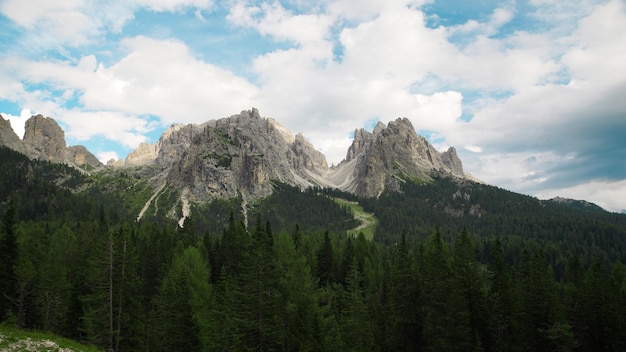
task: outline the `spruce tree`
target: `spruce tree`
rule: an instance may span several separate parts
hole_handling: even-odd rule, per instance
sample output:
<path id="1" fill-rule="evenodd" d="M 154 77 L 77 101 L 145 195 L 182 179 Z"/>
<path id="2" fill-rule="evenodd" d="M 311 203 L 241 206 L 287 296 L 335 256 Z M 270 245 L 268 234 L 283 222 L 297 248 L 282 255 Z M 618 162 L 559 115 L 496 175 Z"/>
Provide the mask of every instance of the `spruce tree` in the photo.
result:
<path id="1" fill-rule="evenodd" d="M 390 284 L 389 303 L 390 309 L 389 320 L 390 328 L 389 345 L 392 350 L 397 351 L 413 351 L 417 350 L 421 343 L 422 323 L 419 311 L 422 297 L 418 285 L 416 272 L 414 270 L 413 258 L 411 257 L 408 244 L 406 242 L 406 234 L 402 232 L 400 241 L 390 275 Z"/>
<path id="2" fill-rule="evenodd" d="M 188 247 L 176 256 L 160 287 L 159 292 L 155 299 L 156 317 L 154 323 L 157 340 L 154 349 L 161 351 L 199 351 L 207 347 L 211 343 L 205 337 L 209 337 L 210 325 L 209 311 L 212 297 L 209 281 L 210 271 L 199 250 L 195 247 Z"/>
<path id="3" fill-rule="evenodd" d="M 16 219 L 16 210 L 11 201 L 3 216 L 0 231 L 0 321 L 3 321 L 11 311 L 16 298 L 15 295 L 17 282 L 17 278 L 14 269 L 18 260 L 18 250 L 15 230 L 14 227 Z"/>
<path id="4" fill-rule="evenodd" d="M 328 231 L 325 231 L 323 241 L 321 246 L 317 253 L 317 276 L 319 279 L 319 285 L 323 286 L 333 283 L 332 276 L 334 268 L 333 263 L 333 248 L 330 239 Z"/>
<path id="5" fill-rule="evenodd" d="M 422 270 L 423 303 L 424 321 L 423 331 L 426 349 L 430 351 L 471 351 L 476 341 L 471 334 L 469 319 L 469 311 L 463 303 L 463 298 L 455 280 L 450 256 L 447 246 L 443 241 L 438 226 L 428 239 L 424 252 L 424 266 Z"/>

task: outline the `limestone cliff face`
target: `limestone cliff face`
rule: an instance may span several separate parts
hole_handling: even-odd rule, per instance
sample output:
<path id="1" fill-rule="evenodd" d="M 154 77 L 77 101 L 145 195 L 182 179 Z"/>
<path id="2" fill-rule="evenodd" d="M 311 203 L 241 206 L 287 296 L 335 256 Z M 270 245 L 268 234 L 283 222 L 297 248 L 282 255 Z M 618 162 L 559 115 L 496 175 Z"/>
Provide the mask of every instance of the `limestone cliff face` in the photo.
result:
<path id="1" fill-rule="evenodd" d="M 157 156 L 157 144 L 141 143 L 138 148 L 137 148 L 127 156 L 124 164 L 127 166 L 137 166 L 150 164 L 154 163 Z"/>
<path id="2" fill-rule="evenodd" d="M 24 139 L 20 140 L 12 129 L 10 123 L 0 116 L 0 145 L 6 146 L 31 158 L 60 163 L 65 163 L 83 170 L 96 168 L 102 166 L 102 163 L 90 152 L 83 146 L 76 146 L 66 147 L 65 136 L 64 132 L 54 119 L 40 115 L 34 115 L 26 121 Z"/>
<path id="3" fill-rule="evenodd" d="M 255 198 L 269 195 L 272 191 L 271 181 L 280 181 L 303 186 L 313 186 L 315 178 L 322 178 L 322 174 L 328 169 L 325 157 L 319 152 L 302 136 L 295 137 L 273 119 L 262 118 L 255 108 L 227 118 L 212 121 L 194 128 L 182 127 L 160 141 L 161 147 L 157 161 L 165 166 L 172 162 L 168 182 L 181 189 L 186 188 L 191 199 L 197 201 L 202 201 L 214 198 L 232 198 L 241 195 L 248 198 Z M 177 160 L 175 156 L 182 152 L 182 157 Z"/>
<path id="4" fill-rule="evenodd" d="M 318 186 L 337 188 L 366 197 L 378 196 L 386 189 L 399 189 L 401 183 L 409 179 L 430 180 L 433 174 L 442 174 L 465 179 L 473 179 L 464 173 L 462 164 L 453 146 L 444 152 L 437 151 L 425 138 L 418 135 L 408 119 L 400 118 L 387 124 L 378 123 L 371 133 L 361 128 L 355 131 L 353 141 L 346 154 L 346 158 L 337 166 L 329 169 L 325 156 L 314 148 L 302 134 L 294 135 L 274 119 L 261 117 L 257 109 L 253 109 L 239 114 L 201 124 L 175 125 L 166 130 L 156 144 L 143 143 L 123 161 L 109 161 L 110 166 L 134 166 L 157 165 L 152 174 L 154 187 L 162 187 L 166 183 L 179 191 L 186 201 L 201 202 L 217 198 L 231 198 L 241 196 L 247 199 L 267 196 L 273 191 L 272 181 L 279 181 L 303 187 Z M 100 162 L 83 146 L 66 147 L 63 131 L 53 119 L 37 115 L 27 121 L 24 140 L 20 140 L 12 130 L 9 122 L 0 117 L 0 143 L 22 152 L 31 157 L 56 162 L 62 162 L 87 170 L 84 166 L 100 167 Z"/>
<path id="5" fill-rule="evenodd" d="M 82 168 L 89 166 L 95 169 L 103 164 L 85 147 L 81 145 L 74 146 L 66 147 L 64 159 L 66 163 Z"/>
<path id="6" fill-rule="evenodd" d="M 191 145 L 193 138 L 202 131 L 203 127 L 201 126 L 192 124 L 186 125 L 175 124 L 166 130 L 160 138 L 157 144 L 157 155 L 154 161 L 158 164 L 165 167 L 169 167 L 175 163 L 179 162 L 187 150 Z"/>
<path id="7" fill-rule="evenodd" d="M 202 201 L 214 198 L 232 198 L 240 195 L 250 198 L 262 197 L 271 194 L 274 180 L 304 187 L 315 186 L 334 187 L 366 197 L 378 196 L 384 189 L 399 189 L 400 183 L 410 179 L 429 180 L 434 173 L 447 175 L 459 178 L 467 178 L 463 171 L 463 166 L 453 147 L 442 153 L 438 151 L 423 137 L 418 135 L 408 119 L 400 118 L 386 125 L 379 123 L 371 133 L 359 128 L 355 131 L 353 143 L 348 149 L 345 160 L 336 167 L 329 169 L 324 155 L 318 151 L 300 134 L 294 136 L 276 121 L 270 118 L 262 118 L 256 108 L 230 117 L 211 121 L 201 125 L 173 126 L 161 137 L 157 149 L 156 163 L 165 168 L 171 168 L 167 179 L 169 183 L 186 192 L 191 200 Z"/>
<path id="8" fill-rule="evenodd" d="M 330 176 L 342 189 L 367 197 L 378 196 L 385 188 L 398 189 L 400 182 L 407 178 L 414 178 L 428 180 L 433 172 L 448 174 L 455 177 L 464 178 L 462 164 L 453 147 L 443 153 L 438 152 L 424 137 L 418 135 L 409 120 L 404 117 L 391 122 L 386 126 L 380 122 L 371 133 L 362 129 L 355 131 L 355 138 L 347 153 L 345 160 L 332 171 Z"/>
<path id="9" fill-rule="evenodd" d="M 19 152 L 23 154 L 30 155 L 35 151 L 29 151 L 27 147 L 17 135 L 14 131 L 9 120 L 5 120 L 0 114 L 0 145 L 5 146 L 9 148 Z"/>
<path id="10" fill-rule="evenodd" d="M 40 159 L 57 163 L 61 163 L 64 161 L 66 145 L 64 132 L 53 118 L 36 115 L 26 121 L 25 127 L 24 142 L 33 147 Z"/>

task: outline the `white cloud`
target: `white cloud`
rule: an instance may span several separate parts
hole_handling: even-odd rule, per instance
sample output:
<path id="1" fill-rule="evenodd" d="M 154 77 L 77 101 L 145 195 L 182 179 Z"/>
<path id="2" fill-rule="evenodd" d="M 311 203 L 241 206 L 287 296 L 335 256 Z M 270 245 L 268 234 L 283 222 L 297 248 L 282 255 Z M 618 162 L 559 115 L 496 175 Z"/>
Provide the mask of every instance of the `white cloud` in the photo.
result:
<path id="1" fill-rule="evenodd" d="M 134 17 L 134 13 L 141 9 L 157 12 L 180 12 L 191 8 L 197 11 L 211 11 L 215 5 L 213 0 L 117 0 L 101 2 L 94 2 L 87 0 L 57 0 L 53 1 L 43 0 L 6 0 L 0 3 L 0 12 L 12 21 L 29 32 L 23 40 L 23 46 L 39 49 L 58 49 L 64 46 L 79 47 L 101 39 L 104 34 L 110 31 L 115 32 L 120 32 L 126 23 Z"/>
<path id="2" fill-rule="evenodd" d="M 112 151 L 102 151 L 96 153 L 97 158 L 103 163 L 105 164 L 110 160 L 119 160 L 120 158 L 116 152 Z"/>
<path id="3" fill-rule="evenodd" d="M 147 8 L 153 11 L 160 12 L 174 12 L 181 11 L 188 8 L 192 8 L 200 10 L 211 10 L 215 5 L 213 0 L 134 0 L 138 6 Z"/>
<path id="4" fill-rule="evenodd" d="M 26 109 L 22 109 L 19 116 L 15 116 L 7 113 L 0 113 L 5 120 L 9 120 L 12 128 L 18 137 L 21 139 L 23 138 L 25 130 L 25 124 L 26 120 L 32 116 L 30 110 Z"/>
<path id="5" fill-rule="evenodd" d="M 45 88 L 29 91 L 13 91 L 10 96 L 12 100 L 20 101 L 25 107 L 48 116 L 53 116 L 68 126 L 67 135 L 83 142 L 96 135 L 102 135 L 111 140 L 117 141 L 127 147 L 135 147 L 146 139 L 145 134 L 155 126 L 147 126 L 143 116 L 151 114 L 160 117 L 162 125 L 167 125 L 176 122 L 203 122 L 213 118 L 228 116 L 242 109 L 252 107 L 257 88 L 245 80 L 228 71 L 195 59 L 184 44 L 176 40 L 161 41 L 142 37 L 125 39 L 122 44 L 129 53 L 109 68 L 98 62 L 94 55 L 84 56 L 76 63 L 64 61 L 30 61 L 14 59 L 6 59 L 2 61 L 5 70 L 17 73 L 19 80 L 40 84 L 44 82 Z M 77 96 L 81 104 L 80 108 L 65 108 L 66 100 Z M 49 89 L 63 93 L 53 96 Z"/>
<path id="6" fill-rule="evenodd" d="M 218 6 L 211 0 L 112 1 L 100 8 L 84 1 L 27 2 L 39 6 L 31 11 L 24 1 L 8 0 L 0 4 L 0 10 L 44 46 L 61 48 L 88 43 L 94 44 L 110 31 L 122 35 L 120 41 L 101 49 L 113 51 L 105 65 L 102 51 L 87 52 L 63 61 L 25 60 L 6 54 L 0 61 L 0 98 L 19 103 L 23 108 L 58 118 L 68 125 L 68 134 L 81 141 L 98 134 L 133 147 L 155 126 L 146 122 L 148 114 L 160 118 L 161 124 L 199 122 L 226 116 L 254 106 L 263 114 L 277 119 L 293 132 L 301 132 L 335 164 L 345 156 L 350 132 L 378 119 L 385 123 L 398 117 L 409 117 L 417 130 L 428 130 L 445 145 L 456 145 L 467 170 L 485 181 L 525 193 L 547 192 L 555 187 L 554 180 L 574 170 L 581 158 L 598 168 L 589 154 L 610 151 L 609 145 L 624 143 L 611 135 L 623 128 L 624 104 L 619 95 L 626 90 L 626 35 L 626 12 L 624 2 L 533 0 L 536 12 L 526 13 L 546 26 L 503 33 L 504 26 L 516 26 L 519 13 L 513 2 L 498 5 L 486 20 L 469 20 L 460 26 L 427 28 L 420 1 L 364 0 L 356 6 L 352 0 L 327 0 L 314 4 L 303 1 L 233 1 L 227 19 L 230 30 L 244 37 L 251 30 L 263 36 L 263 49 L 249 59 L 256 83 L 210 62 L 190 43 L 174 38 L 159 40 L 143 36 L 125 37 L 122 30 L 138 9 L 157 12 L 193 11 L 204 25 L 210 20 L 202 15 Z M 593 181 L 578 175 L 559 188 L 578 195 L 576 181 L 596 191 L 588 196 L 609 197 L 600 187 L 622 189 L 621 181 Z M 474 114 L 469 123 L 458 119 L 464 111 Z M 78 106 L 66 103 L 77 100 Z"/>
<path id="7" fill-rule="evenodd" d="M 577 199 L 582 199 L 593 202 L 606 210 L 614 212 L 621 212 L 626 208 L 623 199 L 626 199 L 626 180 L 615 181 L 595 180 L 594 181 L 586 182 L 570 187 L 544 190 L 537 192 L 536 196 L 542 199 L 550 199 L 558 196 L 566 198 Z"/>

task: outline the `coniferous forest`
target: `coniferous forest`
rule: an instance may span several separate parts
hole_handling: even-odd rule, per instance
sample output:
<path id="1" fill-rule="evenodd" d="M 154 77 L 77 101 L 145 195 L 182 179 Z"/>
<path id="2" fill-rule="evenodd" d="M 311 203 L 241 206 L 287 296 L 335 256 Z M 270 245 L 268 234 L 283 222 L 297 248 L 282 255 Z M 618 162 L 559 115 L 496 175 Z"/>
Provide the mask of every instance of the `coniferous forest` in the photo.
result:
<path id="1" fill-rule="evenodd" d="M 245 219 L 237 202 L 219 201 L 195 209 L 181 228 L 172 219 L 149 219 L 138 221 L 128 198 L 65 166 L 32 160 L 0 147 L 0 321 L 23 328 L 51 332 L 113 351 L 624 351 L 626 345 L 626 216 L 590 209 L 578 209 L 509 192 L 486 185 L 436 178 L 434 183 L 406 182 L 400 192 L 385 192 L 377 199 L 361 199 L 335 190 L 313 189 L 304 191 L 277 183 L 273 195 L 252 205 Z M 337 204 L 333 198 L 355 201 L 379 220 L 372 240 L 348 232 L 358 225 L 350 209 Z"/>

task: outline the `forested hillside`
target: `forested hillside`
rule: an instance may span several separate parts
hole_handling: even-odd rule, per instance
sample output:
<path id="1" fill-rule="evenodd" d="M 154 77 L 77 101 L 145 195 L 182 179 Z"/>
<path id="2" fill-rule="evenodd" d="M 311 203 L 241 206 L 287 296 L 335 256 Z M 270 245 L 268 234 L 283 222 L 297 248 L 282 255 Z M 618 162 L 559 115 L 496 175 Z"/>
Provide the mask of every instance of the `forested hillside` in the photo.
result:
<path id="1" fill-rule="evenodd" d="M 85 186 L 102 182 L 59 165 L 31 161 L 1 148 L 2 176 L 0 244 L 0 319 L 23 328 L 48 331 L 114 351 L 273 351 L 618 351 L 626 349 L 626 310 L 625 221 L 622 215 L 574 209 L 566 205 L 546 202 L 488 186 L 442 178 L 431 184 L 404 183 L 401 193 L 386 192 L 377 199 L 358 199 L 348 194 L 319 189 L 304 191 L 276 183 L 274 195 L 250 205 L 244 218 L 239 200 L 197 206 L 182 229 L 174 219 L 146 219 L 136 222 L 135 207 L 123 206 L 117 190 Z M 357 225 L 350 217 L 350 211 L 334 202 L 329 196 L 357 201 L 379 219 L 374 241 L 344 233 Z"/>

